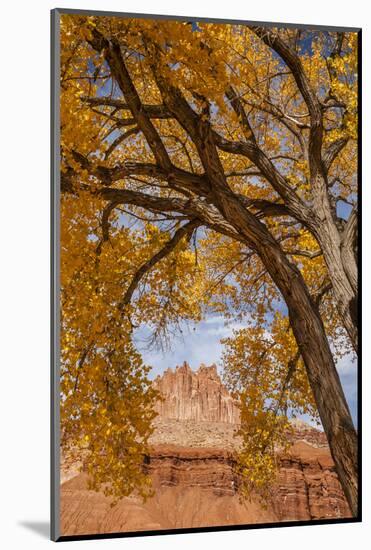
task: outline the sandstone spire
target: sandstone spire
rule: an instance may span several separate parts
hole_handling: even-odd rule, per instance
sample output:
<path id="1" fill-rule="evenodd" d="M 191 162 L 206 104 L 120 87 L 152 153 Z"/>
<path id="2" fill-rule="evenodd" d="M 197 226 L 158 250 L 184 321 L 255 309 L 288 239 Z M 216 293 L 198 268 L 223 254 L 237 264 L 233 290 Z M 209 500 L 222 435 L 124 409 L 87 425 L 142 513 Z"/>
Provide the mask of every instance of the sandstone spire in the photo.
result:
<path id="1" fill-rule="evenodd" d="M 239 410 L 236 402 L 231 396 L 219 377 L 215 364 L 208 366 L 201 364 L 198 370 L 193 371 L 186 361 L 182 366 L 177 366 L 175 370 L 168 368 L 162 376 L 158 376 L 154 382 L 155 387 L 162 393 L 163 401 L 158 403 L 157 408 L 160 419 L 170 419 L 233 423 L 239 423 Z"/>

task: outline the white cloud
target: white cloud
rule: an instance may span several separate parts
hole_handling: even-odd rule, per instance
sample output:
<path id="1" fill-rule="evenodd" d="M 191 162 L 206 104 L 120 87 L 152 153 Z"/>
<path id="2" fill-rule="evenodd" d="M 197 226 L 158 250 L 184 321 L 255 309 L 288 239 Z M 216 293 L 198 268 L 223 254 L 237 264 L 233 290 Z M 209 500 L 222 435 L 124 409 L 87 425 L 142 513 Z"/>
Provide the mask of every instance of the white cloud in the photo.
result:
<path id="1" fill-rule="evenodd" d="M 174 337 L 173 345 L 171 350 L 164 352 L 146 349 L 145 341 L 149 331 L 147 327 L 143 327 L 137 332 L 136 339 L 137 345 L 142 354 L 144 362 L 153 367 L 152 376 L 159 374 L 169 367 L 174 368 L 177 364 L 181 364 L 186 360 L 194 370 L 202 363 L 209 365 L 215 363 L 220 368 L 222 350 L 221 339 L 232 335 L 233 330 L 243 328 L 247 326 L 241 323 L 233 322 L 226 324 L 225 317 L 218 315 L 208 317 L 197 324 L 182 325 L 182 334 L 178 337 Z"/>

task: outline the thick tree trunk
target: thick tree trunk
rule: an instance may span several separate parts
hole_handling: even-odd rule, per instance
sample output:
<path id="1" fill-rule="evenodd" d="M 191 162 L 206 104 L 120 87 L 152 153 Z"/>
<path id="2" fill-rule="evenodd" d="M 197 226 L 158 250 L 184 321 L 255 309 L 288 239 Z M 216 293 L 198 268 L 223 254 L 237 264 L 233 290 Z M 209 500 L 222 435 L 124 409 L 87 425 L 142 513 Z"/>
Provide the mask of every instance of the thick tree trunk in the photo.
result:
<path id="1" fill-rule="evenodd" d="M 278 243 L 272 238 L 267 229 L 249 215 L 233 194 L 221 193 L 219 199 L 224 216 L 237 228 L 259 255 L 272 279 L 280 290 L 289 310 L 290 323 L 306 368 L 308 377 L 341 484 L 353 515 L 357 516 L 358 494 L 358 454 L 357 435 L 336 368 L 320 314 L 309 293 L 301 273 L 288 259 Z"/>
<path id="2" fill-rule="evenodd" d="M 358 295 L 358 272 L 357 257 L 358 253 L 357 246 L 358 216 L 358 210 L 355 205 L 350 215 L 342 237 L 341 246 L 341 252 L 342 262 L 349 281 L 355 294 Z"/>
<path id="3" fill-rule="evenodd" d="M 311 298 L 301 273 L 288 259 L 281 247 L 270 234 L 265 225 L 260 222 L 242 205 L 240 201 L 227 185 L 217 152 L 207 126 L 200 123 L 199 128 L 200 142 L 198 146 L 198 152 L 207 173 L 213 184 L 214 203 L 224 217 L 241 235 L 249 246 L 256 250 L 272 279 L 280 290 L 289 310 L 290 323 L 305 365 L 311 387 L 337 470 L 339 478 L 353 515 L 357 515 L 358 487 L 358 457 L 357 436 L 339 378 L 319 311 Z M 344 291 L 341 278 L 339 278 L 339 287 Z"/>
<path id="4" fill-rule="evenodd" d="M 321 318 L 315 305 L 309 295 L 301 275 L 294 266 L 288 264 L 286 258 L 282 258 L 281 254 L 272 249 L 268 254 L 264 253 L 262 258 L 273 279 L 281 291 L 289 310 L 290 322 L 300 351 L 304 361 L 308 377 L 336 467 L 339 478 L 353 515 L 357 516 L 358 496 L 358 457 L 357 436 L 330 349 Z"/>
<path id="5" fill-rule="evenodd" d="M 356 266 L 349 262 L 349 258 L 342 255 L 342 248 L 340 236 L 329 229 L 326 231 L 325 229 L 318 234 L 317 238 L 319 242 L 331 281 L 339 315 L 355 351 L 357 352 L 358 342 L 357 311 L 357 294 L 350 282 L 347 271 L 351 273 L 355 281 L 356 279 Z M 344 266 L 343 261 L 346 262 Z"/>
<path id="6" fill-rule="evenodd" d="M 315 203 L 316 220 L 314 221 L 312 229 L 320 245 L 332 285 L 334 297 L 336 301 L 338 312 L 355 351 L 357 352 L 358 346 L 357 305 L 357 267 L 354 255 L 349 252 L 354 236 L 357 221 L 356 212 L 352 212 L 343 240 L 333 219 L 327 192 L 326 181 L 318 176 L 316 188 Z"/>

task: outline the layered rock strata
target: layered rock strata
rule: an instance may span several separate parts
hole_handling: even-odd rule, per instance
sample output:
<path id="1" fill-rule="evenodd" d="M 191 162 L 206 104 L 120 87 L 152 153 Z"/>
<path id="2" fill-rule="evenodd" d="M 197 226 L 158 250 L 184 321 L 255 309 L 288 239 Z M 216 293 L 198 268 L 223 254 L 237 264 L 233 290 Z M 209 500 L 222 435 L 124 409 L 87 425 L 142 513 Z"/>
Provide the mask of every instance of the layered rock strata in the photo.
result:
<path id="1" fill-rule="evenodd" d="M 134 495 L 123 499 L 112 508 L 110 498 L 88 489 L 87 474 L 79 473 L 76 465 L 63 462 L 61 493 L 61 532 L 65 535 L 135 531 L 147 531 L 199 527 L 264 523 L 350 517 L 350 512 L 335 471 L 324 433 L 301 421 L 295 421 L 291 448 L 286 454 L 277 456 L 279 472 L 268 502 L 262 503 L 256 495 L 250 500 L 241 501 L 238 490 L 240 481 L 236 475 L 234 465 L 234 453 L 240 442 L 235 436 L 239 421 L 239 410 L 237 404 L 221 381 L 215 366 L 208 367 L 202 366 L 195 372 L 186 363 L 174 370 L 169 369 L 153 382 L 163 396 L 158 405 L 158 416 L 155 422 L 155 430 L 150 440 L 151 448 L 144 465 L 152 480 L 156 495 L 144 503 Z"/>
<path id="2" fill-rule="evenodd" d="M 111 508 L 111 498 L 87 489 L 87 474 L 80 474 L 61 485 L 61 529 L 63 534 L 105 533 L 123 531 L 141 531 L 186 528 L 193 527 L 249 524 L 296 520 L 309 520 L 351 517 L 334 469 L 334 465 L 326 449 L 315 449 L 305 443 L 300 442 L 293 445 L 289 453 L 279 458 L 280 464 L 279 474 L 268 503 L 262 503 L 256 496 L 250 501 L 241 502 L 238 493 L 239 482 L 234 470 L 233 454 L 222 449 L 194 448 L 184 448 L 177 446 L 160 446 L 153 448 L 145 463 L 152 480 L 156 495 L 144 503 L 135 496 L 125 498 Z"/>

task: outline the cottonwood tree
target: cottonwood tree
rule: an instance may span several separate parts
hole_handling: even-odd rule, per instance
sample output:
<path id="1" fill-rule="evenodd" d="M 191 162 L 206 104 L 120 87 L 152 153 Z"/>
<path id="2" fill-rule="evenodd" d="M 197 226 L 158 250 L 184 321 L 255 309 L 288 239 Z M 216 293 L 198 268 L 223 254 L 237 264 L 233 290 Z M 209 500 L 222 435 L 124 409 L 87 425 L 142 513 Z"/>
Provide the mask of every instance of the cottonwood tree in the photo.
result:
<path id="1" fill-rule="evenodd" d="M 61 165 L 62 251 L 62 423 L 66 446 L 86 445 L 91 453 L 90 470 L 96 486 L 110 480 L 113 493 L 120 496 L 136 487 L 148 495 L 148 481 L 141 468 L 141 457 L 147 448 L 157 396 L 147 378 L 148 373 L 132 340 L 138 325 L 150 326 L 154 340 L 166 340 L 185 321 L 199 321 L 208 310 L 238 321 L 244 326 L 225 341 L 224 361 L 227 382 L 241 397 L 243 448 L 240 472 L 251 482 L 263 483 L 270 475 L 274 445 L 283 441 L 288 409 L 320 416 L 343 489 L 353 514 L 357 513 L 357 436 L 335 364 L 341 353 L 357 350 L 357 34 L 234 25 L 63 15 L 61 29 Z"/>

